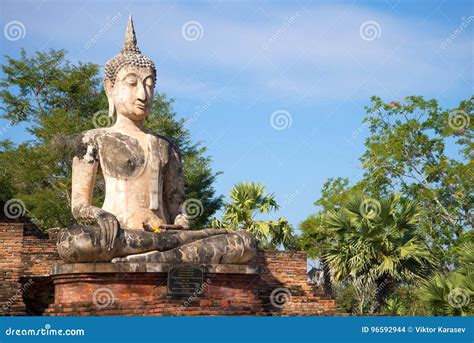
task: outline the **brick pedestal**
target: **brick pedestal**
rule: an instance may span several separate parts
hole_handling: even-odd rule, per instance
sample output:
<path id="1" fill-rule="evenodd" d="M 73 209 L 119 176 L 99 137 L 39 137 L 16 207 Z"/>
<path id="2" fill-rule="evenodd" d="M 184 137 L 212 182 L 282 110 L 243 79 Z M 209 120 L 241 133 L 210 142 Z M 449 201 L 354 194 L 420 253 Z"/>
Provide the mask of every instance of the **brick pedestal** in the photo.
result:
<path id="1" fill-rule="evenodd" d="M 52 275 L 55 291 L 54 295 L 55 303 L 49 306 L 45 314 L 62 316 L 67 315 L 255 315 L 263 309 L 256 287 L 251 286 L 259 276 L 258 268 L 253 267 L 226 265 L 215 265 L 193 266 L 204 269 L 203 284 L 198 293 L 188 296 L 170 296 L 167 292 L 167 276 L 170 265 L 149 263 L 140 265 L 128 264 L 76 264 L 57 266 L 52 269 Z"/>

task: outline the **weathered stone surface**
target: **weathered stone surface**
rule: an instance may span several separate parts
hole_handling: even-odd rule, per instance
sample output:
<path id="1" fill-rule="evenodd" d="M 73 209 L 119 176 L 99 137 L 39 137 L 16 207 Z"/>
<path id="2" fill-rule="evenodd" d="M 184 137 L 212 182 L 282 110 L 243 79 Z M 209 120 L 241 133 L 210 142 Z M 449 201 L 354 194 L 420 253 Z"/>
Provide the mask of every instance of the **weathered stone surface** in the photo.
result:
<path id="1" fill-rule="evenodd" d="M 166 263 L 121 263 L 117 264 L 105 263 L 73 263 L 71 264 L 56 264 L 51 267 L 49 275 L 53 276 L 65 274 L 79 274 L 83 273 L 87 274 L 108 273 L 167 273 L 169 269 L 184 265 L 178 265 Z M 206 273 L 221 274 L 258 274 L 261 269 L 260 266 L 221 264 L 199 264 L 201 265 L 186 264 L 185 267 L 200 268 Z"/>

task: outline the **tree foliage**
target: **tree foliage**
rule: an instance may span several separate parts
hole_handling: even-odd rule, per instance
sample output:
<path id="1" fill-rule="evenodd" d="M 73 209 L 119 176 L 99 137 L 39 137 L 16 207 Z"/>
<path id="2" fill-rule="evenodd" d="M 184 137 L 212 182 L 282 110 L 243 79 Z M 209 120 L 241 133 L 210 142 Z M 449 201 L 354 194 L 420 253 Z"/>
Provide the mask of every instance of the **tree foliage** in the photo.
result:
<path id="1" fill-rule="evenodd" d="M 474 97 L 463 101 L 455 108 L 442 110 L 435 99 L 427 100 L 418 96 L 409 96 L 401 103 L 397 102 L 385 103 L 379 97 L 372 97 L 372 105 L 366 108 L 368 115 L 365 120 L 369 125 L 371 134 L 366 143 L 367 150 L 361 158 L 365 173 L 363 183 L 366 187 L 382 194 L 393 191 L 400 191 L 420 203 L 424 210 L 425 215 L 422 221 L 427 236 L 432 238 L 431 244 L 439 255 L 445 254 L 446 250 L 456 245 L 469 227 L 472 229 L 471 211 L 474 203 L 474 176 L 472 155 L 474 122 L 471 118 L 474 107 Z"/>
<path id="2" fill-rule="evenodd" d="M 371 312 L 378 312 L 393 290 L 396 283 L 409 281 L 426 275 L 434 261 L 419 229 L 419 223 L 421 211 L 414 202 L 404 198 L 399 194 L 394 194 L 381 199 L 370 198 L 363 195 L 356 195 L 349 198 L 337 211 L 331 211 L 325 216 L 323 225 L 334 239 L 325 258 L 329 264 L 336 281 L 344 280 L 351 280 L 356 286 L 359 282 L 363 289 L 374 288 L 374 295 Z"/>
<path id="3" fill-rule="evenodd" d="M 273 194 L 267 194 L 264 185 L 257 183 L 250 183 L 244 182 L 235 185 L 232 189 L 229 194 L 231 201 L 224 203 L 224 213 L 221 221 L 214 219 L 213 226 L 233 230 L 246 230 L 252 233 L 259 241 L 262 248 L 275 249 L 281 245 L 288 249 L 295 249 L 297 245 L 297 240 L 293 233 L 293 228 L 284 217 L 280 217 L 277 221 L 267 220 L 259 220 L 255 217 L 260 214 L 265 214 L 280 209 L 276 201 Z"/>
<path id="4" fill-rule="evenodd" d="M 339 225 L 349 227 L 353 224 L 341 209 L 355 196 L 359 193 L 371 198 L 382 199 L 394 193 L 402 193 L 404 198 L 417 204 L 421 208 L 417 217 L 417 232 L 423 239 L 437 263 L 437 272 L 445 282 L 454 269 L 462 268 L 459 256 L 455 252 L 459 246 L 472 241 L 473 180 L 473 120 L 472 116 L 474 97 L 461 101 L 458 106 L 448 109 L 441 108 L 435 99 L 427 100 L 418 96 L 409 96 L 401 102 L 393 101 L 385 104 L 380 97 L 371 97 L 371 105 L 366 107 L 367 114 L 364 120 L 371 133 L 365 142 L 366 150 L 361 159 L 364 175 L 361 180 L 350 180 L 346 178 L 329 178 L 323 187 L 320 198 L 314 203 L 320 210 L 301 223 L 301 246 L 313 257 L 317 257 L 326 271 L 325 279 L 335 290 L 335 297 L 347 291 L 359 299 L 368 299 L 360 285 L 375 279 L 374 277 L 364 280 L 363 274 L 358 276 L 355 262 L 362 263 L 362 258 L 352 259 L 351 251 L 355 253 L 352 243 L 332 254 L 331 267 L 327 267 L 329 257 L 336 241 L 351 240 L 351 229 L 343 234 L 328 230 L 324 223 L 331 219 L 340 219 Z M 388 313 L 416 308 L 421 313 L 430 313 L 426 301 L 417 306 L 410 303 L 420 294 L 414 291 L 420 284 L 394 279 L 392 297 L 386 298 L 384 310 Z M 375 249 L 372 238 L 361 235 L 357 252 L 363 254 L 365 248 Z M 370 310 L 368 306 L 357 306 L 352 312 Z M 401 246 L 403 242 L 398 240 L 392 243 Z M 376 264 L 380 261 L 372 261 L 367 265 Z M 376 293 L 377 286 L 372 291 Z"/>

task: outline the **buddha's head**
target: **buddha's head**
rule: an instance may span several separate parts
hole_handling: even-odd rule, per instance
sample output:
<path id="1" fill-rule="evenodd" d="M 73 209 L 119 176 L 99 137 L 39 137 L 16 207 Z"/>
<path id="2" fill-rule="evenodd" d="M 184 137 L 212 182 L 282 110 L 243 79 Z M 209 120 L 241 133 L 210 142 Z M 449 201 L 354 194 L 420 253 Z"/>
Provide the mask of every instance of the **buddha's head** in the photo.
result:
<path id="1" fill-rule="evenodd" d="M 150 111 L 152 105 L 154 88 L 156 77 L 156 70 L 153 61 L 141 54 L 138 48 L 134 30 L 132 18 L 130 17 L 128 23 L 124 46 L 119 54 L 108 61 L 105 66 L 105 73 L 104 84 L 109 103 L 109 116 L 112 116 L 116 111 L 117 115 L 122 115 L 134 121 L 141 121 L 146 118 Z"/>

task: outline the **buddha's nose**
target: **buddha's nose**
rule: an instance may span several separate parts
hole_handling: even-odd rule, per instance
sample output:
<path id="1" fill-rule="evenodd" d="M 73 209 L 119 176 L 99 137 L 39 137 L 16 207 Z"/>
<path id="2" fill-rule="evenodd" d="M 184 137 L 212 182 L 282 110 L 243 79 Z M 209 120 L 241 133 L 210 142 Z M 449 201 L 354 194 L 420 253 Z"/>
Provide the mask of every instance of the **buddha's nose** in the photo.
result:
<path id="1" fill-rule="evenodd" d="M 146 94 L 145 87 L 144 87 L 140 85 L 137 88 L 137 93 L 136 95 L 138 100 L 145 102 L 147 96 Z"/>

